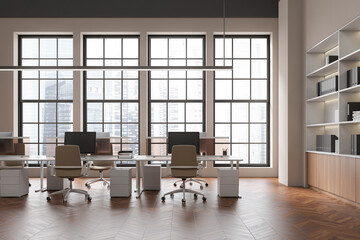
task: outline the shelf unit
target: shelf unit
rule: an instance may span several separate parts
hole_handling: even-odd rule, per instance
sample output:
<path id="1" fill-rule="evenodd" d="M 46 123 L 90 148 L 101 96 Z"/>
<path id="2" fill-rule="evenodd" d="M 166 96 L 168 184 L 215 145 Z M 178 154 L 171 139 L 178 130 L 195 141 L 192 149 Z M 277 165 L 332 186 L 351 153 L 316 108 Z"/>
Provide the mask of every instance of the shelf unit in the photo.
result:
<path id="1" fill-rule="evenodd" d="M 347 79 L 346 72 L 350 69 L 360 66 L 360 17 L 357 17 L 349 23 L 317 44 L 306 52 L 306 99 L 305 103 L 306 107 L 306 151 L 310 153 L 321 153 L 316 151 L 316 135 L 329 134 L 335 134 L 338 138 L 338 147 L 336 153 L 324 153 L 329 155 L 334 154 L 338 156 L 350 157 L 351 152 L 351 134 L 360 134 L 360 122 L 347 121 L 347 102 L 360 102 L 360 85 L 347 88 Z M 318 97 L 316 87 L 318 82 L 338 74 L 338 91 L 326 94 Z M 326 65 L 326 57 L 330 55 L 339 55 L 338 60 Z"/>

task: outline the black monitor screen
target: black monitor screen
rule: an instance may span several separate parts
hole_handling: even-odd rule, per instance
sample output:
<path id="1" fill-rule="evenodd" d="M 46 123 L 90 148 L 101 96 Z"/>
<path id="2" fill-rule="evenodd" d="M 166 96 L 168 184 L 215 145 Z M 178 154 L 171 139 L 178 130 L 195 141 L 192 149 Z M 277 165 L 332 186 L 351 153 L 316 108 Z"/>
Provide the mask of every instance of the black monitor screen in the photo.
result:
<path id="1" fill-rule="evenodd" d="M 95 153 L 96 139 L 96 132 L 65 132 L 65 140 L 64 144 L 67 145 L 78 145 L 80 149 L 80 153 L 83 154 L 93 154 Z"/>
<path id="2" fill-rule="evenodd" d="M 198 155 L 200 153 L 199 132 L 168 132 L 168 153 L 171 153 L 173 145 L 193 145 L 196 147 L 196 151 Z"/>

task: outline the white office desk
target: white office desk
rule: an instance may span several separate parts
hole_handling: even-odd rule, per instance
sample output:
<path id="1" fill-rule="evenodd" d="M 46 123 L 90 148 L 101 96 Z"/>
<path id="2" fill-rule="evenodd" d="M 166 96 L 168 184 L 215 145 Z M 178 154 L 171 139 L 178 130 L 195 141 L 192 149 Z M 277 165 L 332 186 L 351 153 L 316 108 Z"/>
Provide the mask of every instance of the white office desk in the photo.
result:
<path id="1" fill-rule="evenodd" d="M 119 159 L 117 156 L 103 155 L 95 155 L 97 156 L 86 157 L 82 157 L 83 162 L 84 161 L 135 161 L 136 163 L 136 186 L 137 198 L 139 198 L 142 192 L 140 185 L 141 172 L 141 168 L 144 163 L 150 161 L 162 161 L 171 162 L 171 156 L 160 156 L 142 155 L 136 156 L 132 158 L 123 158 Z M 0 155 L 0 161 L 40 161 L 40 189 L 36 190 L 36 192 L 41 191 L 47 191 L 43 186 L 44 172 L 44 162 L 54 161 L 55 159 L 54 157 L 40 156 L 30 156 L 8 155 Z M 230 161 L 232 169 L 234 167 L 233 162 L 236 162 L 236 168 L 239 169 L 239 163 L 242 159 L 238 157 L 228 156 L 213 156 L 207 155 L 205 156 L 197 156 L 197 161 Z"/>

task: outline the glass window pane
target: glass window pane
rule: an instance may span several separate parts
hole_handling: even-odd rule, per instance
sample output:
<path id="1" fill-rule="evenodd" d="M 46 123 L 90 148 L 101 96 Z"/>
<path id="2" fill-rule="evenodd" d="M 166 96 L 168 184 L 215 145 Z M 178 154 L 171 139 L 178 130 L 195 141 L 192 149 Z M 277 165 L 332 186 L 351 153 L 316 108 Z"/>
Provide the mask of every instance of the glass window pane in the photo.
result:
<path id="1" fill-rule="evenodd" d="M 87 122 L 102 122 L 102 114 L 98 114 L 101 113 L 102 113 L 102 103 L 87 103 Z"/>
<path id="2" fill-rule="evenodd" d="M 151 80 L 151 98 L 152 100 L 161 99 L 167 99 L 167 80 Z"/>
<path id="3" fill-rule="evenodd" d="M 88 80 L 87 83 L 87 99 L 102 99 L 103 97 L 103 81 L 101 80 Z"/>
<path id="4" fill-rule="evenodd" d="M 38 58 L 39 56 L 39 42 L 38 38 L 24 38 L 21 43 L 22 43 L 21 51 L 22 57 L 23 58 Z"/>
<path id="5" fill-rule="evenodd" d="M 56 121 L 56 103 L 47 102 L 45 103 L 39 103 L 40 117 L 39 121 L 41 122 L 45 122 L 50 123 L 48 122 L 55 123 Z M 24 105 L 26 104 L 25 102 Z"/>
<path id="6" fill-rule="evenodd" d="M 249 120 L 248 103 L 232 103 L 232 121 L 235 122 L 248 122 Z"/>
<path id="7" fill-rule="evenodd" d="M 184 122 L 184 116 L 185 112 L 184 107 L 184 103 L 168 103 L 168 122 Z"/>
<path id="8" fill-rule="evenodd" d="M 203 58 L 203 39 L 201 38 L 188 38 L 187 41 L 187 58 Z"/>
<path id="9" fill-rule="evenodd" d="M 22 99 L 25 100 L 34 100 L 38 99 L 38 81 L 36 80 L 24 80 L 23 79 L 21 88 L 22 90 Z"/>
<path id="10" fill-rule="evenodd" d="M 203 93 L 203 89 L 202 80 L 188 80 L 187 83 L 187 99 L 190 100 L 200 100 L 203 98 L 202 91 Z"/>
<path id="11" fill-rule="evenodd" d="M 48 142 L 52 142 L 54 141 L 54 137 L 56 137 L 56 124 L 40 124 L 40 137 L 39 141 L 43 143 Z"/>
<path id="12" fill-rule="evenodd" d="M 138 98 L 138 81 L 136 80 L 123 80 L 123 99 L 133 100 L 137 100 Z"/>
<path id="13" fill-rule="evenodd" d="M 267 136 L 266 129 L 266 124 L 251 124 L 250 127 L 250 142 L 259 143 L 265 143 L 266 141 L 266 134 Z"/>
<path id="14" fill-rule="evenodd" d="M 36 124 L 23 124 L 23 136 L 25 137 L 29 137 L 29 141 L 32 142 L 38 142 L 38 125 Z"/>
<path id="15" fill-rule="evenodd" d="M 23 103 L 23 122 L 37 122 L 38 120 L 38 103 Z"/>
<path id="16" fill-rule="evenodd" d="M 139 116 L 138 103 L 123 103 L 122 106 L 122 121 L 123 123 L 132 122 L 137 122 L 139 121 L 138 116 Z"/>
<path id="17" fill-rule="evenodd" d="M 169 83 L 169 99 L 185 99 L 186 97 L 186 81 L 184 80 L 170 80 Z"/>
<path id="18" fill-rule="evenodd" d="M 166 58 L 168 57 L 168 53 L 167 51 L 168 47 L 167 46 L 168 42 L 166 38 L 153 38 L 150 40 L 151 46 L 150 50 L 151 56 L 151 58 Z"/>
<path id="19" fill-rule="evenodd" d="M 124 137 L 128 138 L 130 142 L 134 143 L 139 142 L 138 139 L 139 132 L 138 125 L 139 124 L 122 124 L 122 137 Z"/>
<path id="20" fill-rule="evenodd" d="M 33 70 L 35 71 L 22 71 L 21 75 L 23 79 L 28 78 L 38 78 L 39 74 L 39 71 Z"/>
<path id="21" fill-rule="evenodd" d="M 121 106 L 120 103 L 104 103 L 104 122 L 115 122 L 120 123 L 121 110 Z"/>
<path id="22" fill-rule="evenodd" d="M 151 124 L 151 136 L 156 137 L 163 137 L 167 136 L 167 131 L 166 124 Z"/>
<path id="23" fill-rule="evenodd" d="M 45 100 L 43 99 L 49 100 L 53 100 L 57 99 L 57 84 L 56 80 L 41 80 L 40 83 L 40 99 Z"/>
<path id="24" fill-rule="evenodd" d="M 105 58 L 122 58 L 121 45 L 121 38 L 109 38 L 105 39 Z"/>
<path id="25" fill-rule="evenodd" d="M 230 80 L 215 80 L 215 99 L 219 100 L 222 99 L 232 99 L 232 81 Z"/>
<path id="26" fill-rule="evenodd" d="M 57 61 L 55 60 L 40 60 L 40 66 L 55 66 L 57 65 Z"/>
<path id="27" fill-rule="evenodd" d="M 102 128 L 102 124 L 87 124 L 87 131 L 90 132 L 103 132 Z"/>
<path id="28" fill-rule="evenodd" d="M 249 145 L 247 144 L 231 144 L 231 152 L 232 156 L 233 156 L 239 157 L 244 160 L 240 163 L 243 164 L 248 164 L 249 162 L 248 157 L 249 149 Z"/>
<path id="29" fill-rule="evenodd" d="M 89 58 L 103 58 L 103 39 L 101 38 L 89 38 L 87 39 L 86 40 L 86 57 Z"/>
<path id="30" fill-rule="evenodd" d="M 65 132 L 72 132 L 73 130 L 73 124 L 58 124 L 58 137 L 63 138 L 64 138 L 65 134 Z"/>
<path id="31" fill-rule="evenodd" d="M 58 41 L 58 57 L 61 58 L 73 58 L 73 39 L 71 38 L 59 38 Z"/>
<path id="32" fill-rule="evenodd" d="M 111 137 L 120 137 L 121 135 L 121 125 L 119 124 L 104 124 L 104 132 L 109 132 Z"/>
<path id="33" fill-rule="evenodd" d="M 166 114 L 167 116 L 166 107 L 166 103 L 151 103 L 151 122 L 166 122 Z"/>
<path id="34" fill-rule="evenodd" d="M 230 135 L 230 124 L 215 124 L 215 137 L 228 137 L 229 139 Z"/>
<path id="35" fill-rule="evenodd" d="M 53 38 L 42 38 L 44 39 L 40 39 L 40 58 L 56 58 L 57 56 L 57 39 Z"/>
<path id="36" fill-rule="evenodd" d="M 105 60 L 104 62 L 104 66 L 122 66 L 122 61 L 119 59 L 113 59 L 111 60 Z"/>
<path id="37" fill-rule="evenodd" d="M 151 154 L 154 155 L 167 155 L 167 145 L 165 144 L 152 144 L 151 147 Z M 156 164 L 158 162 L 152 162 Z"/>
<path id="38" fill-rule="evenodd" d="M 267 56 L 267 39 L 265 38 L 253 38 L 252 41 L 251 46 L 252 44 L 251 52 L 252 50 L 252 58 L 266 58 Z"/>
<path id="39" fill-rule="evenodd" d="M 249 78 L 250 76 L 250 60 L 234 60 L 233 63 L 233 77 L 236 78 Z"/>
<path id="40" fill-rule="evenodd" d="M 215 122 L 230 122 L 230 103 L 215 103 Z"/>
<path id="41" fill-rule="evenodd" d="M 233 83 L 234 87 L 233 92 L 234 96 L 234 100 L 246 100 L 250 99 L 250 81 L 248 80 L 234 80 Z"/>
<path id="42" fill-rule="evenodd" d="M 232 142 L 241 143 L 247 143 L 249 138 L 249 125 L 247 124 L 233 124 L 232 127 Z"/>
<path id="43" fill-rule="evenodd" d="M 266 100 L 267 98 L 267 81 L 265 80 L 252 80 L 251 83 L 252 84 L 251 89 L 251 97 L 252 99 L 261 100 Z"/>
<path id="44" fill-rule="evenodd" d="M 168 127 L 168 132 L 184 132 L 185 130 L 185 125 L 183 124 L 169 124 Z"/>
<path id="45" fill-rule="evenodd" d="M 253 164 L 266 164 L 266 144 L 251 144 L 250 147 L 250 163 Z"/>
<path id="46" fill-rule="evenodd" d="M 252 78 L 267 78 L 267 60 L 252 60 L 251 65 L 251 72 Z"/>
<path id="47" fill-rule="evenodd" d="M 111 78 L 120 79 L 122 76 L 122 71 L 104 71 L 105 73 L 105 78 Z M 126 78 L 125 75 L 124 77 Z"/>
<path id="48" fill-rule="evenodd" d="M 169 58 L 185 58 L 186 56 L 186 39 L 182 38 L 183 39 L 169 39 Z"/>
<path id="49" fill-rule="evenodd" d="M 202 110 L 203 104 L 201 103 L 186 103 L 186 121 L 189 122 L 202 122 L 203 118 L 203 108 Z"/>
<path id="50" fill-rule="evenodd" d="M 233 52 L 234 50 L 234 58 L 250 58 L 250 40 L 249 38 L 239 39 L 240 38 L 236 39 L 236 37 L 233 41 L 234 47 Z"/>
<path id="51" fill-rule="evenodd" d="M 250 122 L 266 122 L 267 111 L 266 108 L 266 103 L 250 103 Z"/>
<path id="52" fill-rule="evenodd" d="M 58 99 L 61 100 L 72 100 L 73 98 L 73 81 L 71 80 L 58 80 Z"/>
<path id="53" fill-rule="evenodd" d="M 216 38 L 215 41 L 215 58 L 224 58 L 223 51 L 224 53 L 224 39 L 222 38 Z M 232 39 L 228 38 L 226 38 L 225 41 L 225 58 L 231 58 L 232 56 Z"/>
<path id="54" fill-rule="evenodd" d="M 73 121 L 73 103 L 58 103 L 58 110 L 57 108 L 58 114 L 58 122 L 66 122 L 68 123 Z"/>
<path id="55" fill-rule="evenodd" d="M 57 77 L 57 71 L 40 71 L 40 79 L 56 79 Z"/>
<path id="56" fill-rule="evenodd" d="M 186 131 L 189 132 L 203 132 L 203 125 L 201 124 L 186 124 Z"/>
<path id="57" fill-rule="evenodd" d="M 122 85 L 121 87 L 122 81 L 120 80 L 106 80 L 105 83 L 105 99 L 113 100 L 118 99 L 120 100 L 121 99 L 121 95 Z"/>
<path id="58" fill-rule="evenodd" d="M 138 52 L 139 47 L 138 42 L 138 38 L 124 38 L 123 41 L 123 58 L 137 58 L 139 57 Z"/>

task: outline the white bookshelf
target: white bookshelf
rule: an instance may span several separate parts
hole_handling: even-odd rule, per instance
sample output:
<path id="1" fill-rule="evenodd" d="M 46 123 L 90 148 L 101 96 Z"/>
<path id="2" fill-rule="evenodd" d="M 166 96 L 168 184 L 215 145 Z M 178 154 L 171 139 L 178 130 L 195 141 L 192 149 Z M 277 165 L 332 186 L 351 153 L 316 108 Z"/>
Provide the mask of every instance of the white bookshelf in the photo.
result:
<path id="1" fill-rule="evenodd" d="M 327 154 L 335 154 L 341 156 L 348 156 L 351 152 L 351 134 L 360 134 L 360 122 L 351 121 L 347 121 L 347 102 L 360 102 L 360 85 L 347 88 L 347 81 L 346 72 L 351 69 L 360 66 L 360 17 L 357 17 L 349 23 L 314 46 L 306 52 L 306 99 L 305 103 L 306 107 L 306 151 L 313 153 L 321 153 L 316 151 L 316 135 L 333 134 L 338 137 L 338 147 L 336 153 L 324 153 Z M 338 75 L 338 91 L 319 96 L 317 96 L 317 83 L 334 75 Z M 326 65 L 326 57 L 330 55 L 338 55 L 338 60 Z"/>

